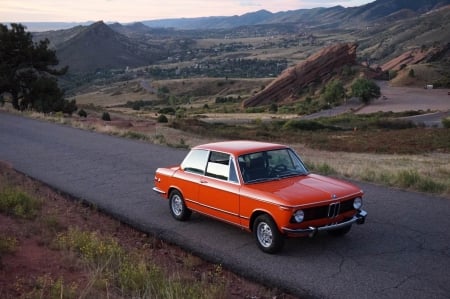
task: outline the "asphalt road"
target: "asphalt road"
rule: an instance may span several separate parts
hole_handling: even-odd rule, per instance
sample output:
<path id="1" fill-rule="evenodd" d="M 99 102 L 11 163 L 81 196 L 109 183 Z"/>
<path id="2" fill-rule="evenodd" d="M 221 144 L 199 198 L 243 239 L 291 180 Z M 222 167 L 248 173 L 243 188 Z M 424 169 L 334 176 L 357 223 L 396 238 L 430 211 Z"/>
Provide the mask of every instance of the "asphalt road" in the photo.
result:
<path id="1" fill-rule="evenodd" d="M 64 192 L 92 203 L 98 207 L 143 231 L 154 234 L 235 271 L 243 275 L 272 286 L 277 286 L 303 298 L 450 298 L 450 200 L 417 193 L 406 192 L 368 184 L 358 183 L 366 192 L 365 207 L 369 214 L 365 225 L 354 227 L 350 233 L 342 238 L 334 238 L 324 234 L 312 239 L 289 239 L 282 253 L 277 255 L 266 255 L 258 249 L 252 235 L 237 228 L 194 214 L 189 222 L 177 222 L 171 218 L 167 202 L 151 191 L 154 171 L 157 167 L 178 164 L 185 155 L 185 151 L 94 133 L 59 125 L 14 116 L 0 112 L 0 160 L 7 161 L 16 169 Z"/>

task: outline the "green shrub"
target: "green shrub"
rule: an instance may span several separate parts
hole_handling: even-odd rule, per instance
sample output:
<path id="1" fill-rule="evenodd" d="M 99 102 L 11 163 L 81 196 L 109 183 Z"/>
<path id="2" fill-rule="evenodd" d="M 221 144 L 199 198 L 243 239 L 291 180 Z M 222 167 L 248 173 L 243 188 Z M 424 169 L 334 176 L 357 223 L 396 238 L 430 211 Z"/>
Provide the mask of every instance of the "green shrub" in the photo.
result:
<path id="1" fill-rule="evenodd" d="M 411 121 L 403 120 L 383 119 L 379 119 L 375 121 L 375 125 L 379 128 L 395 130 L 414 128 L 418 127 Z"/>
<path id="2" fill-rule="evenodd" d="M 172 107 L 166 107 L 159 109 L 158 113 L 163 114 L 174 115 L 175 113 L 175 109 Z"/>
<path id="3" fill-rule="evenodd" d="M 367 104 L 373 99 L 377 98 L 381 95 L 380 91 L 380 87 L 373 81 L 368 79 L 363 78 L 359 78 L 355 80 L 355 82 L 351 85 L 352 95 L 352 96 L 357 97 L 365 104 Z"/>
<path id="4" fill-rule="evenodd" d="M 424 192 L 435 193 L 439 193 L 445 190 L 445 185 L 441 183 L 435 181 L 427 177 L 424 177 L 414 170 L 406 170 L 398 173 L 397 176 L 397 183 L 400 187 L 409 188 Z"/>
<path id="5" fill-rule="evenodd" d="M 111 268 L 116 266 L 112 265 L 108 262 L 112 260 L 119 261 L 124 256 L 125 252 L 116 240 L 112 238 L 103 238 L 94 232 L 82 231 L 78 229 L 70 228 L 68 232 L 58 235 L 56 242 L 58 248 L 76 252 L 81 255 L 82 258 L 91 263 L 97 266 L 102 266 L 109 265 Z"/>
<path id="6" fill-rule="evenodd" d="M 86 118 L 87 117 L 87 113 L 84 109 L 80 109 L 78 112 L 78 114 L 81 118 L 82 117 Z"/>
<path id="7" fill-rule="evenodd" d="M 11 237 L 2 235 L 0 235 L 0 256 L 6 253 L 14 253 L 17 247 L 17 241 L 15 237 Z"/>
<path id="8" fill-rule="evenodd" d="M 290 130 L 306 130 L 310 131 L 321 130 L 325 129 L 327 127 L 316 121 L 304 120 L 288 120 L 283 127 L 283 129 Z"/>
<path id="9" fill-rule="evenodd" d="M 158 89 L 158 94 L 166 94 L 170 93 L 170 91 L 168 87 L 164 86 L 159 88 Z"/>
<path id="10" fill-rule="evenodd" d="M 327 84 L 322 92 L 321 96 L 326 103 L 337 103 L 341 101 L 346 95 L 344 86 L 342 82 L 338 80 L 333 80 Z"/>
<path id="11" fill-rule="evenodd" d="M 160 114 L 157 119 L 157 122 L 160 123 L 166 123 L 168 122 L 168 118 L 163 114 Z"/>
<path id="12" fill-rule="evenodd" d="M 448 117 L 443 119 L 442 118 L 442 123 L 445 129 L 446 128 L 450 128 L 450 117 Z"/>
<path id="13" fill-rule="evenodd" d="M 40 209 L 42 204 L 40 200 L 35 199 L 23 192 L 14 188 L 10 188 L 8 187 L 0 192 L 0 212 L 15 216 L 21 218 L 31 219 L 35 217 Z"/>
<path id="14" fill-rule="evenodd" d="M 102 116 L 102 120 L 105 121 L 111 121 L 110 114 L 107 112 L 103 112 Z"/>
<path id="15" fill-rule="evenodd" d="M 148 136 L 142 133 L 138 132 L 131 131 L 127 131 L 123 133 L 120 136 L 127 138 L 141 140 L 147 140 L 149 139 Z"/>
<path id="16" fill-rule="evenodd" d="M 392 70 L 388 72 L 389 81 L 390 80 L 391 80 L 395 78 L 398 74 L 398 72 L 394 70 Z"/>

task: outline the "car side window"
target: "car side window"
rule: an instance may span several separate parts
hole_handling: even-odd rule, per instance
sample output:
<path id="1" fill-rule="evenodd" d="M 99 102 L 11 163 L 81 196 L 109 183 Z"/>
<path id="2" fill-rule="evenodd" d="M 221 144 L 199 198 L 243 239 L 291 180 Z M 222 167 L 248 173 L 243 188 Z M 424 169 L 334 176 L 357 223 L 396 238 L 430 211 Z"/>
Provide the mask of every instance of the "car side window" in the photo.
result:
<path id="1" fill-rule="evenodd" d="M 211 151 L 208 161 L 206 171 L 206 176 L 208 176 L 224 180 L 228 180 L 229 176 L 230 162 L 229 164 L 230 159 L 230 155 L 228 154 L 217 152 Z"/>
<path id="2" fill-rule="evenodd" d="M 181 167 L 184 171 L 189 172 L 200 174 L 204 175 L 208 159 L 209 151 L 205 150 L 191 150 L 191 151 L 186 157 L 181 164 Z"/>
<path id="3" fill-rule="evenodd" d="M 235 166 L 234 160 L 232 159 L 230 159 L 230 166 L 229 179 L 230 181 L 238 183 L 239 181 Z"/>

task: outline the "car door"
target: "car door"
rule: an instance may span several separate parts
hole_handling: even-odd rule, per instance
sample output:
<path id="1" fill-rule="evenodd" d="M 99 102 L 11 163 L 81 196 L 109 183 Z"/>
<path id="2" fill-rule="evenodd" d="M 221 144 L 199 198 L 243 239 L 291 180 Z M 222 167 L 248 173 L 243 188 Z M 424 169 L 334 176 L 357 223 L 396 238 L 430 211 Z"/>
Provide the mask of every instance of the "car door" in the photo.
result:
<path id="1" fill-rule="evenodd" d="M 239 225 L 239 195 L 240 185 L 236 174 L 237 174 L 234 161 L 229 154 L 211 151 L 208 161 L 205 174 L 200 180 L 198 200 L 199 210 L 204 213 L 216 218 Z"/>

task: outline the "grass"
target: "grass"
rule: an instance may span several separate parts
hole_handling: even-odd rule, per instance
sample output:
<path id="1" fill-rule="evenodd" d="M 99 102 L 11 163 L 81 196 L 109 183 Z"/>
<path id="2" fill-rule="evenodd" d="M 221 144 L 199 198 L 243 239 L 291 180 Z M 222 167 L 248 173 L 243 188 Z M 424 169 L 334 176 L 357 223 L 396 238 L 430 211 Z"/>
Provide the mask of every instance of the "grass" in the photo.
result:
<path id="1" fill-rule="evenodd" d="M 245 285 L 244 279 L 238 277 L 223 269 L 220 264 L 209 264 L 198 257 L 166 244 L 162 241 L 135 231 L 89 207 L 68 200 L 31 180 L 0 164 L 0 218 L 10 224 L 0 227 L 0 271 L 0 278 L 7 283 L 0 288 L 0 293 L 2 298 L 110 298 L 229 298 L 236 287 L 240 290 L 238 298 L 248 298 L 254 296 L 261 298 L 272 298 L 281 292 L 252 284 Z M 27 271 L 12 272 L 11 263 Z M 23 258 L 30 251 L 34 253 L 33 259 Z M 48 269 L 41 264 L 44 260 L 51 265 Z M 45 200 L 40 198 L 37 194 L 45 194 Z M 16 251 L 20 253 L 11 260 Z M 11 281 L 3 280 L 9 277 Z"/>
<path id="2" fill-rule="evenodd" d="M 30 196 L 26 193 L 16 188 L 8 187 L 0 191 L 0 212 L 20 218 L 31 219 L 35 218 L 42 205 L 42 201 L 34 198 Z"/>
<path id="3" fill-rule="evenodd" d="M 148 254 L 143 254 L 137 249 L 125 249 L 114 237 L 100 235 L 96 232 L 85 231 L 72 227 L 67 230 L 56 235 L 52 248 L 68 256 L 66 260 L 72 264 L 80 264 L 79 259 L 83 268 L 87 269 L 90 278 L 86 286 L 79 285 L 73 282 L 65 282 L 63 277 L 56 278 L 46 275 L 37 277 L 34 288 L 28 295 L 38 298 L 77 298 L 96 297 L 100 294 L 106 294 L 106 297 L 123 298 L 224 298 L 227 281 L 223 278 L 221 265 L 217 265 L 203 275 L 197 281 L 188 280 L 179 272 L 169 273 L 151 259 Z M 15 238 L 11 237 L 0 236 L 0 254 L 13 253 L 18 246 Z M 186 267 L 190 267 L 192 258 L 187 261 Z"/>
<path id="4" fill-rule="evenodd" d="M 442 153 L 432 153 L 421 155 L 401 155 L 381 154 L 338 152 L 331 152 L 311 149 L 303 146 L 297 146 L 296 149 L 305 159 L 306 164 L 315 172 L 327 175 L 333 175 L 362 181 L 371 182 L 387 186 L 441 195 L 450 197 L 450 165 L 448 162 L 450 155 Z"/>

